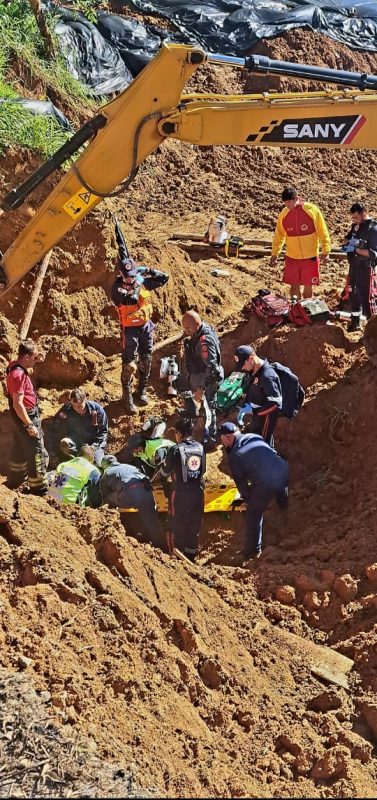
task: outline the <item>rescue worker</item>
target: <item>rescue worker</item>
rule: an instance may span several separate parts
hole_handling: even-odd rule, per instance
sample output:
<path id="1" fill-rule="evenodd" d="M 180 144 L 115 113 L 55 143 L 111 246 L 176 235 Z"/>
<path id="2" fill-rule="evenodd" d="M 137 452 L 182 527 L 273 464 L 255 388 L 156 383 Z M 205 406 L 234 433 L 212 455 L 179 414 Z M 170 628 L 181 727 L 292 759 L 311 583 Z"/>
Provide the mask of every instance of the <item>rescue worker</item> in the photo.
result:
<path id="1" fill-rule="evenodd" d="M 153 332 L 155 326 L 151 318 L 153 309 L 150 297 L 150 291 L 161 287 L 166 284 L 169 278 L 167 273 L 141 266 L 138 267 L 133 259 L 129 257 L 116 228 L 117 240 L 119 250 L 118 269 L 118 274 L 112 288 L 112 299 L 117 307 L 118 311 L 122 334 L 122 368 L 121 379 L 126 413 L 131 414 L 137 413 L 132 393 L 132 383 L 138 367 L 139 379 L 136 397 L 139 404 L 146 406 L 149 402 L 146 390 L 152 364 Z"/>
<path id="2" fill-rule="evenodd" d="M 260 436 L 253 434 L 241 434 L 238 427 L 233 422 L 225 422 L 219 428 L 218 432 L 226 451 L 230 471 L 240 495 L 240 499 L 246 503 L 246 542 L 243 554 L 245 559 L 259 557 L 262 550 L 263 516 L 271 501 L 275 499 L 282 508 L 287 507 L 288 497 L 288 482 L 289 474 L 288 463 L 277 454 Z"/>
<path id="3" fill-rule="evenodd" d="M 281 212 L 278 218 L 272 245 L 272 253 L 269 265 L 274 266 L 284 244 L 286 244 L 285 266 L 282 281 L 290 285 L 290 295 L 301 299 L 301 285 L 303 285 L 303 298 L 311 298 L 313 294 L 313 286 L 319 285 L 320 280 L 319 267 L 319 260 L 324 265 L 328 260 L 328 255 L 331 249 L 331 241 L 327 226 L 321 211 L 315 204 L 304 201 L 299 195 L 297 189 L 290 187 L 285 187 L 281 196 L 285 207 Z M 322 251 L 319 258 L 319 244 Z"/>
<path id="4" fill-rule="evenodd" d="M 151 479 L 154 477 L 159 466 L 165 459 L 170 448 L 174 447 L 174 442 L 168 439 L 163 438 L 166 428 L 166 424 L 162 419 L 155 417 L 150 417 L 144 424 L 141 431 L 130 436 L 127 442 L 125 460 L 133 464 L 141 470 Z"/>
<path id="5" fill-rule="evenodd" d="M 170 553 L 176 546 L 189 560 L 194 561 L 197 553 L 199 536 L 202 524 L 204 511 L 204 477 L 206 466 L 205 454 L 203 445 L 193 439 L 193 420 L 182 418 L 175 423 L 175 437 L 178 444 L 168 451 L 165 462 L 161 468 L 161 472 L 164 477 L 172 476 L 172 486 L 169 495 L 169 549 Z"/>
<path id="6" fill-rule="evenodd" d="M 131 531 L 134 535 L 141 534 L 143 538 L 155 546 L 165 550 L 165 538 L 163 529 L 159 519 L 150 482 L 138 468 L 130 464 L 119 463 L 114 455 L 105 455 L 101 467 L 103 471 L 99 485 L 102 500 L 111 507 L 120 509 L 121 520 L 127 531 Z M 136 513 L 125 512 L 121 509 L 136 509 Z"/>
<path id="7" fill-rule="evenodd" d="M 376 314 L 377 283 L 376 278 L 377 244 L 377 222 L 369 214 L 366 206 L 360 202 L 355 202 L 350 209 L 352 225 L 344 240 L 342 249 L 347 253 L 349 264 L 349 271 L 347 283 L 351 308 L 351 320 L 347 330 L 352 332 L 360 329 L 360 322 L 361 312 L 367 319 Z"/>
<path id="8" fill-rule="evenodd" d="M 280 379 L 276 371 L 267 359 L 263 359 L 258 356 L 254 348 L 250 345 L 240 345 L 235 352 L 235 359 L 238 369 L 247 373 L 246 393 L 245 404 L 252 404 L 256 406 L 253 411 L 252 418 L 249 428 L 249 432 L 260 435 L 272 448 L 274 443 L 273 435 L 282 406 L 282 391 Z"/>
<path id="9" fill-rule="evenodd" d="M 87 399 L 84 390 L 78 388 L 71 391 L 69 397 L 69 402 L 64 404 L 55 415 L 53 426 L 54 447 L 56 452 L 60 451 L 60 439 L 69 437 L 76 446 L 76 454 L 82 445 L 87 444 L 94 450 L 96 466 L 100 466 L 107 445 L 108 431 L 108 418 L 103 408 L 99 403 Z"/>
<path id="10" fill-rule="evenodd" d="M 37 396 L 36 391 L 28 371 L 43 359 L 43 354 L 39 351 L 38 346 L 31 338 L 20 342 L 17 359 L 10 362 L 6 370 L 6 380 L 9 406 L 13 427 L 13 443 L 10 457 L 8 479 L 8 487 L 17 489 L 27 477 L 29 491 L 34 494 L 44 494 L 48 487 L 47 475 L 48 455 L 45 448 Z"/>
<path id="11" fill-rule="evenodd" d="M 64 504 L 77 504 L 83 506 L 99 507 L 101 499 L 98 486 L 101 475 L 100 470 L 95 465 L 95 451 L 88 445 L 83 445 L 75 456 L 75 445 L 66 438 L 62 443 L 62 447 L 69 459 L 59 464 L 56 470 L 49 474 L 49 483 L 48 494 L 56 500 Z"/>
<path id="12" fill-rule="evenodd" d="M 207 451 L 217 446 L 216 435 L 216 410 L 217 390 L 224 377 L 224 372 L 221 362 L 221 355 L 219 339 L 216 333 L 210 325 L 203 321 L 196 311 L 190 310 L 182 317 L 182 325 L 188 338 L 184 339 L 184 364 L 195 403 L 199 406 L 203 405 L 206 418 L 203 442 Z"/>

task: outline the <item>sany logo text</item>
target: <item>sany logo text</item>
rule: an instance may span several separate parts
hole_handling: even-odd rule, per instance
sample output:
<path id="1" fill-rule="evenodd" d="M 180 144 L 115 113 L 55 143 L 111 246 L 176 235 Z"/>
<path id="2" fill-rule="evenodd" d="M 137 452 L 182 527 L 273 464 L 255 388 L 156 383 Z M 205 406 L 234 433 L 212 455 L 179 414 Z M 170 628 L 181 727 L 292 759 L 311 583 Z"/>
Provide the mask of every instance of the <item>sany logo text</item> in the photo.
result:
<path id="1" fill-rule="evenodd" d="M 319 123 L 312 124 L 304 123 L 301 126 L 297 123 L 284 124 L 283 133 L 284 138 L 292 138 L 297 139 L 306 138 L 321 139 L 328 140 L 330 137 L 332 140 L 341 138 L 341 134 L 345 127 L 345 123 L 337 124 L 331 122 L 323 124 Z"/>

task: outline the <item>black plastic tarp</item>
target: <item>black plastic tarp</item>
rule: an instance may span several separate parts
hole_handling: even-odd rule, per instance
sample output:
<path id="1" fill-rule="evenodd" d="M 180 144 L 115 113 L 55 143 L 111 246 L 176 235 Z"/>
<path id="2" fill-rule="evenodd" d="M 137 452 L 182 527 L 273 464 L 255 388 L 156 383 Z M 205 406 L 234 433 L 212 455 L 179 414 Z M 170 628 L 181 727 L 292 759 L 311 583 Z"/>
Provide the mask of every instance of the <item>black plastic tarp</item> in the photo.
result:
<path id="1" fill-rule="evenodd" d="M 305 2 L 305 0 L 211 0 L 201 3 L 190 0 L 138 0 L 118 0 L 117 5 L 147 14 L 155 14 L 168 20 L 181 32 L 199 42 L 208 50 L 226 54 L 241 55 L 249 52 L 259 39 L 274 37 L 290 29 L 300 27 L 310 27 L 355 49 L 377 51 L 377 2 L 364 2 L 358 3 L 351 0 L 318 0 L 314 2 Z"/>
<path id="2" fill-rule="evenodd" d="M 377 0 L 359 3 L 354 0 L 281 0 L 219 0 L 208 0 L 204 3 L 198 3 L 191 0 L 160 0 L 125 0 L 122 6 L 148 14 L 156 14 L 167 19 L 185 35 L 193 37 L 208 50 L 214 52 L 239 55 L 249 52 L 259 39 L 273 37 L 293 28 L 309 27 L 355 49 L 377 51 Z"/>
<path id="3" fill-rule="evenodd" d="M 118 49 L 102 36 L 97 26 L 87 20 L 83 14 L 65 9 L 54 8 L 54 12 L 58 14 L 59 20 L 55 26 L 55 32 L 57 36 L 69 70 L 73 76 L 79 80 L 96 95 L 107 95 L 124 89 L 131 81 L 133 77 L 126 65 Z"/>
<path id="4" fill-rule="evenodd" d="M 377 51 L 377 1 L 356 3 L 351 0 L 319 0 L 312 2 L 301 0 L 208 0 L 202 3 L 186 0 L 113 0 L 113 6 L 125 13 L 130 10 L 155 15 L 157 25 L 145 24 L 138 20 L 100 11 L 96 24 L 89 22 L 83 14 L 56 5 L 50 0 L 46 0 L 45 7 L 53 11 L 57 20 L 55 29 L 70 72 L 95 95 L 106 95 L 123 90 L 156 53 L 164 40 L 186 42 L 200 44 L 206 51 L 240 56 L 250 53 L 260 38 L 271 38 L 294 28 L 309 27 L 355 49 Z M 158 27 L 158 17 L 168 20 L 172 29 L 168 32 Z"/>
<path id="5" fill-rule="evenodd" d="M 50 116 L 54 118 L 55 120 L 64 130 L 69 131 L 72 129 L 70 124 L 62 112 L 50 101 L 39 101 L 26 98 L 15 98 L 11 97 L 1 98 L 0 96 L 0 104 L 11 105 L 18 105 L 35 115 Z"/>

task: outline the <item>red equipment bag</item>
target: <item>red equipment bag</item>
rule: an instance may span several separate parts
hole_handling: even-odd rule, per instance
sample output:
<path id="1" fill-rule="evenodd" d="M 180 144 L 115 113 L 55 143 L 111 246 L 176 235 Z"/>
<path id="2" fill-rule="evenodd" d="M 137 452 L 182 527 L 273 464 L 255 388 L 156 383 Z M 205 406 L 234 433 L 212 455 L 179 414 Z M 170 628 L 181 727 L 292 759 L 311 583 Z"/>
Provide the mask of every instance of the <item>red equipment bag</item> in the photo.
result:
<path id="1" fill-rule="evenodd" d="M 283 323 L 287 319 L 290 308 L 290 301 L 285 297 L 277 295 L 267 290 L 259 290 L 257 295 L 248 303 L 244 310 L 247 312 L 253 311 L 257 316 L 265 321 L 271 328 Z"/>

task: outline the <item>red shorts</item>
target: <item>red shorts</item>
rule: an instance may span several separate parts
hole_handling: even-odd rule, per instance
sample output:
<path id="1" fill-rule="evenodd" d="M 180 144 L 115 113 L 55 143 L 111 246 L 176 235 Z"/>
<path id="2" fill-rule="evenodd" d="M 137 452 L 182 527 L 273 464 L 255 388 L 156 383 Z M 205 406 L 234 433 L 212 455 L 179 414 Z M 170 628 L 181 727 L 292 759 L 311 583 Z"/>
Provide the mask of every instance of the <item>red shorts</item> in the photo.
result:
<path id="1" fill-rule="evenodd" d="M 318 285 L 320 280 L 319 267 L 319 260 L 318 256 L 313 258 L 303 259 L 295 259 L 285 256 L 285 267 L 283 275 L 283 282 L 291 285 L 302 285 L 307 286 L 314 285 Z"/>

